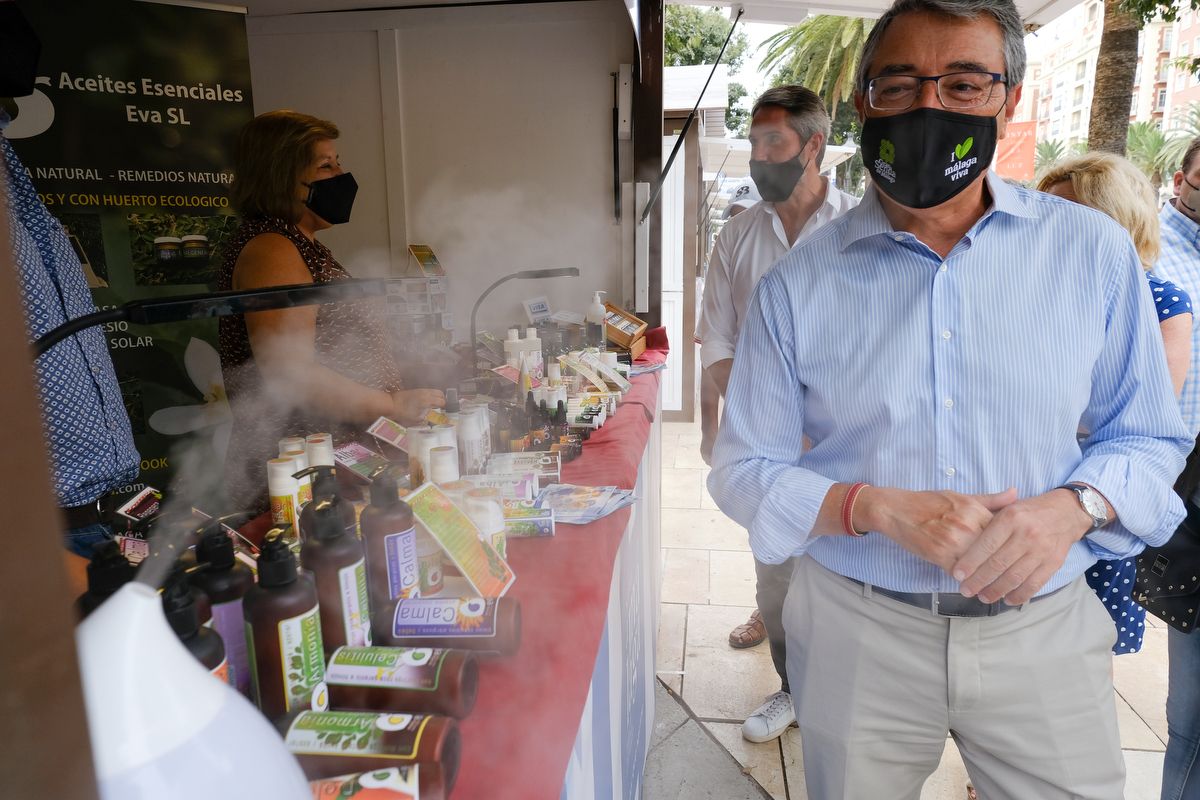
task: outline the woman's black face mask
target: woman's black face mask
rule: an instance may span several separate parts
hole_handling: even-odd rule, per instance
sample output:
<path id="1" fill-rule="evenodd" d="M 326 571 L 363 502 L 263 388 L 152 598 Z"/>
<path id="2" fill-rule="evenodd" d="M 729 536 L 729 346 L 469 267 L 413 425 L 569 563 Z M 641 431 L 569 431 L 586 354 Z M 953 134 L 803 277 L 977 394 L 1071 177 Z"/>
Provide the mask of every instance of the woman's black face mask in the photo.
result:
<path id="1" fill-rule="evenodd" d="M 329 224 L 342 224 L 349 221 L 358 186 L 351 173 L 346 172 L 339 175 L 305 184 L 310 189 L 304 205 Z"/>

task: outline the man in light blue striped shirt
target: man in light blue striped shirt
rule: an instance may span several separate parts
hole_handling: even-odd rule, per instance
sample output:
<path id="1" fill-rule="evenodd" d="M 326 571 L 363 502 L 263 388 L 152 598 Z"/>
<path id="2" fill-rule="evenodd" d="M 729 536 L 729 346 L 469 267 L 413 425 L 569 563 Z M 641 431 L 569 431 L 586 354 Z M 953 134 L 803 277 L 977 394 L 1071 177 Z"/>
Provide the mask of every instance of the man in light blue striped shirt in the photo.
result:
<path id="1" fill-rule="evenodd" d="M 860 205 L 794 249 L 759 282 L 741 333 L 708 488 L 724 512 L 747 528 L 756 558 L 772 564 L 800 555 L 785 609 L 789 677 L 802 736 L 808 793 L 811 798 L 915 798 L 940 759 L 947 732 L 954 736 L 980 795 L 992 800 L 1120 799 L 1125 783 L 1111 675 L 1112 622 L 1080 576 L 1098 558 L 1122 558 L 1166 540 L 1183 516 L 1171 486 L 1192 443 L 1173 394 L 1153 307 L 1133 245 L 1124 229 L 1090 209 L 1006 184 L 987 170 L 1020 97 L 1024 58 L 1022 22 L 1011 0 L 899 0 L 876 24 L 863 49 L 856 102 L 863 120 L 863 158 L 873 181 Z"/>
<path id="2" fill-rule="evenodd" d="M 1194 797 L 1200 790 L 1200 765 L 1195 758 L 1200 737 L 1200 695 L 1194 688 L 1200 680 L 1200 637 L 1170 627 L 1168 631 L 1169 685 L 1166 709 L 1169 736 L 1164 759 L 1162 798 Z M 1154 272 L 1173 281 L 1190 293 L 1200 293 L 1200 136 L 1191 141 L 1173 178 L 1174 197 L 1160 210 L 1161 238 L 1161 253 Z M 1190 368 L 1179 400 L 1184 420 L 1193 435 L 1200 433 L 1200 327 L 1193 327 L 1193 344 Z M 1196 514 L 1195 507 L 1200 505 L 1200 490 L 1190 497 L 1189 515 Z"/>
<path id="3" fill-rule="evenodd" d="M 1200 296 L 1200 138 L 1195 138 L 1185 151 L 1180 168 L 1174 175 L 1174 197 L 1161 208 L 1159 216 L 1161 235 L 1160 257 L 1154 268 L 1155 274 L 1177 284 L 1194 297 Z M 1185 421 L 1194 436 L 1200 432 L 1200 326 L 1194 326 L 1192 355 L 1188 373 L 1180 399 L 1181 410 Z"/>

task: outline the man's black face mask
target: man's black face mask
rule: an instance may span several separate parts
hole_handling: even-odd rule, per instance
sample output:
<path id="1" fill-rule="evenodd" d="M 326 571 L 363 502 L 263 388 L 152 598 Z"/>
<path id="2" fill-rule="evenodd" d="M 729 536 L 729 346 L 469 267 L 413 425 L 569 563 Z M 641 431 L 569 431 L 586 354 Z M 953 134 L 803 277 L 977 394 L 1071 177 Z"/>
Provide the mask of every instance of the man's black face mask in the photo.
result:
<path id="1" fill-rule="evenodd" d="M 15 2 L 0 2 L 0 97 L 22 97 L 32 94 L 42 45 L 35 32 Z"/>

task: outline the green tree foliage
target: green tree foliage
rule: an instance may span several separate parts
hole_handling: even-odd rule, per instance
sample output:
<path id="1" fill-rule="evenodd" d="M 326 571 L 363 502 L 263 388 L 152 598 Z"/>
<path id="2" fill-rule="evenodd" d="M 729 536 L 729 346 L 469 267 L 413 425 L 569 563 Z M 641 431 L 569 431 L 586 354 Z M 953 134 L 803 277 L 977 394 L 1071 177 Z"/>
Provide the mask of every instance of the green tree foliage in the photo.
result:
<path id="1" fill-rule="evenodd" d="M 1156 192 L 1162 185 L 1164 173 L 1170 168 L 1170 138 L 1153 122 L 1143 121 L 1130 124 L 1128 129 L 1126 151 L 1127 158 L 1139 168 L 1150 180 Z"/>
<path id="2" fill-rule="evenodd" d="M 1167 160 L 1165 165 L 1164 176 L 1174 172 L 1180 166 L 1184 154 L 1191 141 L 1200 136 L 1200 103 L 1191 103 L 1180 113 L 1176 114 L 1172 126 L 1167 132 L 1169 139 L 1167 147 Z"/>
<path id="3" fill-rule="evenodd" d="M 691 66 L 715 63 L 732 25 L 731 21 L 720 10 L 713 8 L 702 10 L 691 6 L 667 5 L 664 12 L 664 61 L 666 66 Z M 736 135 L 745 135 L 745 127 L 748 122 L 748 111 L 739 107 L 738 102 L 748 94 L 741 84 L 732 81 L 729 85 L 728 108 L 726 115 L 726 127 Z M 738 31 L 729 42 L 722 59 L 731 74 L 737 73 L 743 63 L 749 40 L 744 32 Z"/>
<path id="4" fill-rule="evenodd" d="M 1128 141 L 1129 116 L 1138 54 L 1138 33 L 1145 24 L 1157 18 L 1172 23 L 1184 9 L 1200 9 L 1200 0 L 1104 0 L 1104 28 L 1098 53 L 1088 134 L 1093 148 L 1123 154 Z M 1200 61 L 1193 61 L 1193 67 L 1200 66 Z"/>
<path id="5" fill-rule="evenodd" d="M 1065 157 L 1067 149 L 1064 143 L 1057 139 L 1038 141 L 1035 148 L 1035 173 L 1039 178 L 1052 166 Z"/>
<path id="6" fill-rule="evenodd" d="M 839 105 L 850 101 L 855 90 L 854 81 L 863 44 L 874 22 L 863 18 L 826 15 L 818 15 L 769 37 L 763 44 L 767 49 L 760 69 L 767 72 L 779 68 L 772 81 L 776 85 L 796 83 L 806 86 L 821 95 L 832 115 L 836 117 Z"/>
<path id="7" fill-rule="evenodd" d="M 844 144 L 848 141 L 857 141 L 860 129 L 857 113 L 850 101 L 854 91 L 854 77 L 863 43 L 873 24 L 873 20 L 827 15 L 810 18 L 767 39 L 763 44 L 767 51 L 760 69 L 765 72 L 775 71 L 771 77 L 771 86 L 799 84 L 810 88 L 821 96 L 831 117 L 830 144 Z M 856 153 L 853 158 L 839 169 L 839 189 L 861 195 L 865 173 L 860 154 Z"/>

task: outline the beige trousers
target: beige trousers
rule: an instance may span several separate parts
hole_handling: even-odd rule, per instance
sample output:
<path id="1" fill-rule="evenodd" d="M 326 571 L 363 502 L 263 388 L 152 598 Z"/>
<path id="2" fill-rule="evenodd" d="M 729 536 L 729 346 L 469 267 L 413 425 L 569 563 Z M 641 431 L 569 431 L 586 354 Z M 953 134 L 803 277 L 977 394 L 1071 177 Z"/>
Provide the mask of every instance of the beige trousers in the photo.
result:
<path id="1" fill-rule="evenodd" d="M 981 800 L 1123 800 L 1124 772 L 1111 671 L 1115 627 L 1100 602 L 1081 578 L 1051 597 L 990 618 L 944 618 L 876 594 L 805 557 L 798 560 L 784 610 L 789 679 L 802 739 L 805 775 L 809 800 L 918 800 L 924 780 L 937 768 L 948 733 L 954 737 Z"/>

